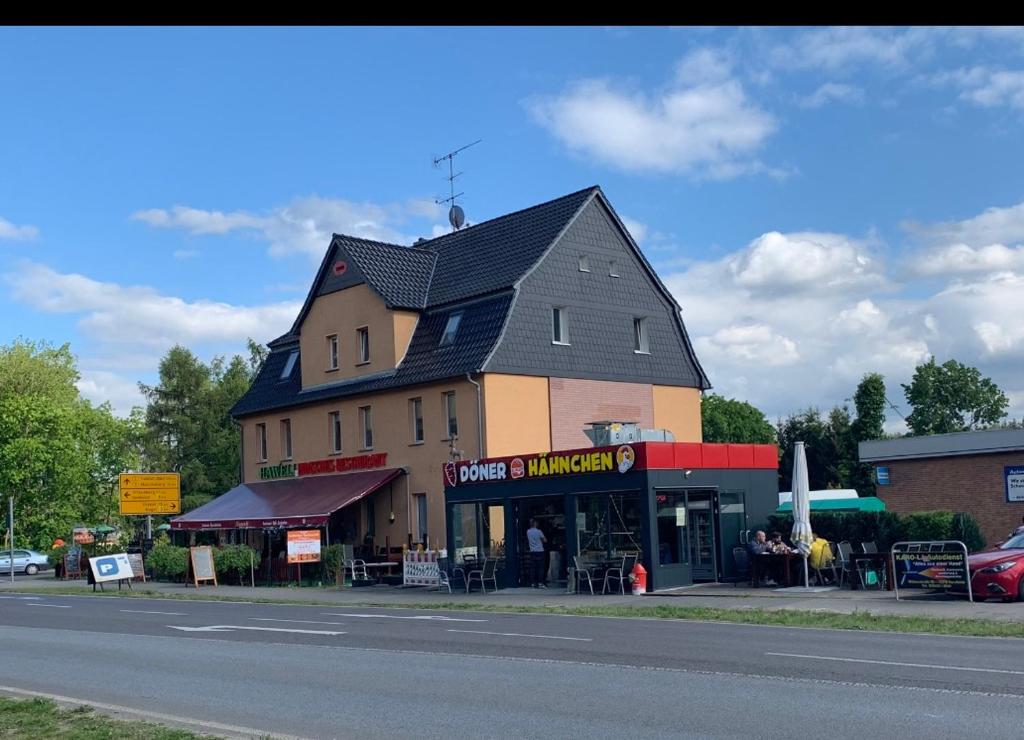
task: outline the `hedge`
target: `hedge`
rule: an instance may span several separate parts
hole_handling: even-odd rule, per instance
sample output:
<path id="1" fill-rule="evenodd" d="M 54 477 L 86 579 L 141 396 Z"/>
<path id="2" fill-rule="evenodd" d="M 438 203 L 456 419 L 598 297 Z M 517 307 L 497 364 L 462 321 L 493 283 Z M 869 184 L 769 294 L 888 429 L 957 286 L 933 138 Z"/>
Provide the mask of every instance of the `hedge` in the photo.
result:
<path id="1" fill-rule="evenodd" d="M 985 548 L 985 541 L 976 520 L 969 514 L 946 511 L 932 511 L 901 515 L 890 512 L 859 512 L 843 513 L 831 512 L 811 513 L 812 530 L 818 535 L 832 542 L 847 540 L 854 544 L 873 540 L 880 550 L 888 550 L 894 542 L 907 541 L 958 540 L 964 542 L 971 553 Z M 779 531 L 787 535 L 792 530 L 792 514 L 769 515 L 767 523 L 769 531 Z"/>

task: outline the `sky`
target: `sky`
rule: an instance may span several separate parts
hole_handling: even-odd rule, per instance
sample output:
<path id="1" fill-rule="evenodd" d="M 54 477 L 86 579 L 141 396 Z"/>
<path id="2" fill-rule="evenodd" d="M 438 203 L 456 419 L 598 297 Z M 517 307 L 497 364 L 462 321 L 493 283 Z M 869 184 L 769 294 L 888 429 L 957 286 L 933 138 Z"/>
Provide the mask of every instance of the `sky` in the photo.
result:
<path id="1" fill-rule="evenodd" d="M 758 405 L 771 420 L 811 406 L 827 409 L 847 401 L 867 371 L 885 375 L 892 431 L 909 412 L 901 386 L 928 356 L 974 365 L 1005 389 L 1014 418 L 1024 415 L 1024 28 L 287 28 L 1 28 L 0 33 L 0 342 L 26 338 L 70 345 L 79 362 L 81 393 L 124 414 L 143 401 L 136 384 L 155 382 L 159 359 L 177 342 L 204 359 L 244 352 L 248 336 L 265 343 L 289 329 L 334 231 L 403 244 L 446 232 L 447 170 L 433 167 L 433 158 L 482 138 L 458 157 L 460 201 L 471 224 L 599 184 L 675 298 L 714 391 Z"/>

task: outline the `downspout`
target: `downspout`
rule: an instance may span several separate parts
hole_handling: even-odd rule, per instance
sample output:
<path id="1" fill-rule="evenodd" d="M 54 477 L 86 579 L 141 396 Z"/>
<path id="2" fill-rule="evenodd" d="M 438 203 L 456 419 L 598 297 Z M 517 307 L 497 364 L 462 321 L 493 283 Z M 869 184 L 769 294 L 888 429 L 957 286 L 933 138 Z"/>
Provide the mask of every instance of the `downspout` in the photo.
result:
<path id="1" fill-rule="evenodd" d="M 478 450 L 477 459 L 483 459 L 483 425 L 482 402 L 482 390 L 481 385 L 472 379 L 472 373 L 468 372 L 466 374 L 467 380 L 476 387 L 477 399 L 478 435 Z"/>

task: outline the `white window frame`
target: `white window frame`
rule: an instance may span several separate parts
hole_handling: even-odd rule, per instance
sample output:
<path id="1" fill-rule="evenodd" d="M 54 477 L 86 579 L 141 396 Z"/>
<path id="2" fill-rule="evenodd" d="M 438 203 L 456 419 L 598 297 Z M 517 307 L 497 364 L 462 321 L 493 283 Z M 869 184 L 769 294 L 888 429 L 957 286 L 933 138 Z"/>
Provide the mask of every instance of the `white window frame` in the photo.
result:
<path id="1" fill-rule="evenodd" d="M 341 418 L 341 412 L 336 410 L 329 413 L 329 433 L 331 444 L 331 454 L 340 454 L 343 449 L 342 429 Z"/>
<path id="2" fill-rule="evenodd" d="M 456 391 L 453 390 L 442 393 L 442 406 L 444 423 L 445 441 L 458 438 L 459 431 L 458 427 L 457 404 Z"/>
<path id="3" fill-rule="evenodd" d="M 609 276 L 613 278 L 621 278 L 618 268 L 618 263 L 614 260 L 609 261 Z"/>
<path id="4" fill-rule="evenodd" d="M 333 371 L 339 369 L 339 347 L 337 334 L 327 335 L 327 371 Z"/>
<path id="5" fill-rule="evenodd" d="M 368 326 L 365 326 L 357 328 L 358 359 L 357 365 L 369 364 L 370 360 L 370 354 L 369 331 Z"/>
<path id="6" fill-rule="evenodd" d="M 634 354 L 650 354 L 650 345 L 648 328 L 648 322 L 646 317 L 634 317 L 633 322 Z"/>
<path id="7" fill-rule="evenodd" d="M 257 439 L 257 462 L 266 462 L 268 452 L 266 423 L 256 423 Z"/>
<path id="8" fill-rule="evenodd" d="M 423 542 L 423 534 L 428 533 L 427 529 L 429 521 L 428 516 L 428 503 L 426 493 L 413 493 L 413 500 L 414 507 L 413 517 L 415 529 L 414 538 L 415 542 Z M 421 517 L 421 506 L 423 516 Z"/>
<path id="9" fill-rule="evenodd" d="M 551 313 L 552 344 L 564 346 L 569 346 L 568 308 L 562 306 L 553 306 Z"/>
<path id="10" fill-rule="evenodd" d="M 422 397 L 409 398 L 409 411 L 412 440 L 412 444 L 422 444 L 425 440 L 425 428 L 422 410 Z"/>
<path id="11" fill-rule="evenodd" d="M 367 406 L 359 407 L 359 416 L 363 450 L 373 450 L 373 431 L 372 406 Z"/>
<path id="12" fill-rule="evenodd" d="M 282 458 L 284 460 L 291 460 L 293 457 L 291 429 L 291 418 L 281 419 Z"/>
<path id="13" fill-rule="evenodd" d="M 580 254 L 578 257 L 578 270 L 581 272 L 587 273 L 591 272 L 589 264 L 589 256 L 585 254 Z"/>

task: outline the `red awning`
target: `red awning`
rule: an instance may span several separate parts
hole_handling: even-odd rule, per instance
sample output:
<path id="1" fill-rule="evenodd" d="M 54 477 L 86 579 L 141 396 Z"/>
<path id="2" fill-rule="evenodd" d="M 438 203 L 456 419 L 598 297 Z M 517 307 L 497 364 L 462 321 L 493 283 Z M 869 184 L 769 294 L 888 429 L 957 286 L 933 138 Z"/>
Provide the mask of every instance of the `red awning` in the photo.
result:
<path id="1" fill-rule="evenodd" d="M 283 528 L 309 526 L 322 526 L 328 523 L 331 514 L 375 492 L 404 473 L 402 468 L 388 469 L 296 478 L 239 485 L 206 504 L 171 520 L 171 528 L 175 530 L 194 530 L 264 528 Z"/>

